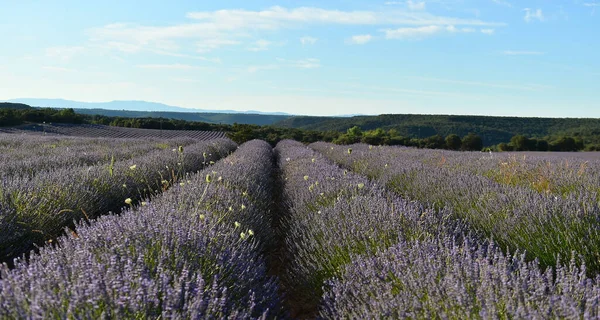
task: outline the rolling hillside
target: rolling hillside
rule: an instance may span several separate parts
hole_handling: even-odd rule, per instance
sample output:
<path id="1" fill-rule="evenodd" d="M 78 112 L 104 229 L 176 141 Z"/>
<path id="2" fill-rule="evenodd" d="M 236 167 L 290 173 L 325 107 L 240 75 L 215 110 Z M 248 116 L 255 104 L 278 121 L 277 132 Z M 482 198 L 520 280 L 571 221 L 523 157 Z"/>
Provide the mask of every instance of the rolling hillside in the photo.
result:
<path id="1" fill-rule="evenodd" d="M 469 133 L 474 133 L 482 137 L 484 145 L 492 145 L 510 141 L 511 137 L 520 134 L 529 137 L 552 137 L 560 135 L 582 136 L 595 142 L 600 141 L 600 119 L 588 118 L 579 119 L 573 118 L 534 118 L 478 116 L 442 115 L 410 115 L 389 114 L 376 116 L 359 116 L 348 118 L 318 117 L 298 116 L 279 121 L 274 125 L 282 127 L 321 131 L 326 130 L 345 131 L 353 126 L 357 126 L 364 130 L 373 130 L 379 128 L 386 130 L 394 129 L 402 136 L 424 138 L 438 134 L 445 136 L 452 134 L 463 136 Z"/>

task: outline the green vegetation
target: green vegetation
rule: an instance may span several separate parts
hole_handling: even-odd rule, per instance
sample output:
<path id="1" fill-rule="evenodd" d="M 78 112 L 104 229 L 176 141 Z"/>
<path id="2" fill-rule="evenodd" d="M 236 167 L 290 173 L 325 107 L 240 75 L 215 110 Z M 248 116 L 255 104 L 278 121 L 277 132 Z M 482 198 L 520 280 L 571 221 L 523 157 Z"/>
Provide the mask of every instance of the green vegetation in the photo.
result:
<path id="1" fill-rule="evenodd" d="M 273 145 L 284 139 L 291 139 L 307 143 L 319 141 L 332 142 L 338 144 L 351 144 L 361 142 L 373 145 L 397 145 L 433 149 L 466 150 L 521 151 L 591 151 L 600 150 L 600 119 L 569 119 L 430 115 L 395 115 L 363 116 L 344 118 L 296 116 L 292 117 L 264 115 L 206 114 L 212 120 L 205 122 L 170 118 L 154 117 L 160 115 L 185 114 L 173 112 L 156 112 L 150 117 L 128 117 L 81 114 L 72 109 L 33 108 L 24 104 L 0 103 L 0 126 L 15 126 L 27 123 L 53 123 L 96 124 L 122 127 L 171 130 L 223 131 L 238 144 L 254 139 L 264 140 Z M 275 125 L 208 123 L 215 120 L 217 116 L 227 120 L 238 119 L 245 122 L 252 117 L 256 123 L 269 123 L 281 118 L 286 118 Z M 143 112 L 119 111 L 115 114 L 147 114 Z M 194 118 L 204 114 L 190 114 Z"/>
<path id="2" fill-rule="evenodd" d="M 397 136 L 422 139 L 438 135 L 446 137 L 453 134 L 463 137 L 471 133 L 482 137 L 483 146 L 489 147 L 503 143 L 508 144 L 513 136 L 519 135 L 546 141 L 550 144 L 563 145 L 560 141 L 563 137 L 570 137 L 575 140 L 580 139 L 582 143 L 593 149 L 600 149 L 600 119 L 586 118 L 582 119 L 570 118 L 536 118 L 446 115 L 411 115 L 388 114 L 375 116 L 359 116 L 347 118 L 299 116 L 286 119 L 274 124 L 277 126 L 310 130 L 331 130 L 343 132 L 355 126 L 366 132 L 377 129 L 381 129 L 385 131 L 394 130 Z"/>
<path id="3" fill-rule="evenodd" d="M 153 111 L 144 112 L 142 111 L 117 110 L 95 109 L 81 109 L 77 108 L 73 110 L 78 114 L 93 115 L 98 115 L 108 117 L 133 118 L 158 118 L 205 122 L 217 124 L 229 124 L 240 123 L 258 125 L 269 125 L 288 118 L 291 116 L 283 115 L 255 114 L 235 113 L 211 113 L 189 112 L 175 112 Z"/>

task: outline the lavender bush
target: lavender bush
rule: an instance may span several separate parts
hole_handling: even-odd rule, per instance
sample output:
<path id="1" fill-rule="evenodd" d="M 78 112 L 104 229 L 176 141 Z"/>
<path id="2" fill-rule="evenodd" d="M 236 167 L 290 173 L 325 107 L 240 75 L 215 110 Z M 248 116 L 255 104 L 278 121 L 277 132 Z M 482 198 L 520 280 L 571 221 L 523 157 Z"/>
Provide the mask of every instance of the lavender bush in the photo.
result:
<path id="1" fill-rule="evenodd" d="M 32 178 L 37 172 L 46 171 L 51 171 L 62 168 L 86 167 L 130 159 L 146 154 L 153 150 L 169 149 L 176 148 L 180 145 L 187 146 L 197 142 L 190 138 L 165 140 L 152 139 L 144 140 L 93 138 L 83 138 L 36 136 L 21 136 L 0 134 L 0 177 L 10 177 L 14 176 Z"/>
<path id="2" fill-rule="evenodd" d="M 343 276 L 329 282 L 321 307 L 321 317 L 327 319 L 363 319 L 386 318 L 435 319 L 597 319 L 600 315 L 600 295 L 599 278 L 587 279 L 585 266 L 578 267 L 574 259 L 565 264 L 558 262 L 556 269 L 549 268 L 544 271 L 536 262 L 527 262 L 524 254 L 505 255 L 493 244 L 477 244 L 467 239 L 457 243 L 448 237 L 408 243 L 404 241 L 373 257 L 361 257 L 346 267 Z"/>
<path id="3" fill-rule="evenodd" d="M 218 139 L 213 141 L 201 142 L 185 147 L 159 150 L 128 160 L 85 168 L 80 167 L 59 169 L 49 172 L 40 172 L 32 178 L 10 177 L 2 180 L 0 187 L 0 200 L 5 208 L 10 208 L 15 216 L 0 219 L 0 259 L 6 261 L 31 249 L 34 242 L 39 244 L 60 234 L 63 228 L 76 220 L 93 218 L 111 211 L 117 211 L 127 205 L 126 198 L 130 204 L 141 199 L 158 193 L 185 178 L 185 175 L 196 171 L 227 154 L 237 146 L 229 139 Z"/>
<path id="4" fill-rule="evenodd" d="M 185 319 L 228 318 L 234 319 L 267 318 L 286 315 L 281 313 L 276 280 L 267 275 L 261 242 L 271 232 L 268 224 L 263 223 L 269 219 L 270 192 L 271 148 L 263 141 L 252 141 L 241 146 L 235 153 L 205 170 L 189 177 L 153 200 L 118 216 L 113 215 L 100 217 L 89 225 L 80 223 L 75 232 L 59 239 L 57 246 L 42 248 L 39 254 L 33 255 L 28 263 L 20 261 L 13 271 L 4 266 L 1 273 L 0 288 L 0 317 L 41 319 L 52 318 L 152 318 Z"/>
<path id="5" fill-rule="evenodd" d="M 458 222 L 446 219 L 450 213 L 442 211 L 425 210 L 419 203 L 406 201 L 392 194 L 387 193 L 382 187 L 370 182 L 366 178 L 346 171 L 336 166 L 320 155 L 297 142 L 287 140 L 279 143 L 276 149 L 284 187 L 284 196 L 289 214 L 283 222 L 286 233 L 285 245 L 288 262 L 287 281 L 299 297 L 304 298 L 307 309 L 315 305 L 319 298 L 324 281 L 340 273 L 344 265 L 352 261 L 353 257 L 362 254 L 373 254 L 396 243 L 402 238 L 413 240 L 424 239 L 442 234 L 453 234 L 461 230 Z"/>
<path id="6" fill-rule="evenodd" d="M 538 258 L 542 266 L 554 266 L 558 256 L 569 257 L 574 251 L 588 266 L 588 275 L 596 275 L 600 269 L 600 230 L 598 226 L 600 214 L 600 205 L 597 193 L 590 187 L 579 187 L 577 192 L 554 194 L 550 192 L 541 192 L 530 186 L 500 183 L 481 174 L 476 174 L 474 169 L 462 169 L 461 163 L 470 168 L 469 159 L 481 163 L 493 160 L 489 154 L 448 152 L 444 153 L 444 157 L 434 161 L 440 152 L 390 147 L 372 147 L 362 144 L 350 146 L 352 152 L 348 152 L 348 146 L 343 147 L 322 143 L 317 143 L 310 145 L 337 162 L 370 177 L 406 198 L 420 201 L 432 208 L 450 208 L 457 218 L 466 220 L 473 230 L 494 239 L 500 247 L 526 251 L 530 260 Z"/>

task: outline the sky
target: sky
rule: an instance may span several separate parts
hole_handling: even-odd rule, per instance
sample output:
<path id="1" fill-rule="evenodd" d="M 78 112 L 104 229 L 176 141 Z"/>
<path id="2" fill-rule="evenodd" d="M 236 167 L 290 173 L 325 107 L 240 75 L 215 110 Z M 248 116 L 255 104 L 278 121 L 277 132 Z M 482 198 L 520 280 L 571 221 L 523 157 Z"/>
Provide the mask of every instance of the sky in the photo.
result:
<path id="1" fill-rule="evenodd" d="M 20 98 L 58 98 L 90 102 L 103 102 L 115 100 L 145 100 L 188 108 L 248 110 L 313 115 L 382 114 L 389 113 L 490 115 L 548 117 L 600 117 L 600 0 L 486 0 L 374 1 L 333 0 L 325 1 L 226 1 L 142 1 L 114 0 L 90 1 L 0 0 L 0 100 Z"/>

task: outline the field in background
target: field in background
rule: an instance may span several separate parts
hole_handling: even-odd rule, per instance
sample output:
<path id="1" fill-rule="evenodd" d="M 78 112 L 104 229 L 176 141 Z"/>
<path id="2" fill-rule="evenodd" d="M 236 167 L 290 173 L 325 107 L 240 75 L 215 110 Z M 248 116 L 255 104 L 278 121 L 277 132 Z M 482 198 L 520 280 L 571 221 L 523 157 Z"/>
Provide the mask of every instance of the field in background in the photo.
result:
<path id="1" fill-rule="evenodd" d="M 200 140 L 207 140 L 226 137 L 224 132 L 214 131 L 176 130 L 139 129 L 135 128 L 128 128 L 88 124 L 29 124 L 13 127 L 0 127 L 0 133 L 27 134 L 42 134 L 71 136 L 90 137 L 125 138 L 163 138 L 165 139 L 187 137 Z"/>

